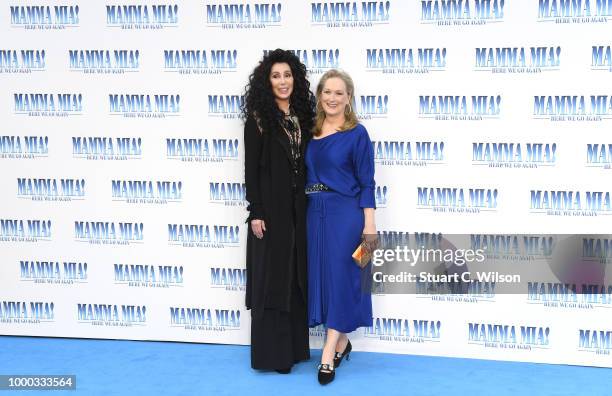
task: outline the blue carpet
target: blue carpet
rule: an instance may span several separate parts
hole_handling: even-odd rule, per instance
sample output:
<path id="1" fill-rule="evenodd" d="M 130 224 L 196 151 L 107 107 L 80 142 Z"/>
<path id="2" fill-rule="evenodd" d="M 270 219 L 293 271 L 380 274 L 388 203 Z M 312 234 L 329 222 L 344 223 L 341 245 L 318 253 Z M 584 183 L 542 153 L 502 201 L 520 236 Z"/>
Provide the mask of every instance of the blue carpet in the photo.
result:
<path id="1" fill-rule="evenodd" d="M 0 336 L 0 374 L 73 374 L 77 376 L 77 391 L 28 391 L 24 394 L 141 395 L 277 395 L 360 395 L 365 394 L 378 396 L 399 395 L 485 395 L 506 396 L 531 395 L 608 395 L 612 393 L 612 372 L 608 369 L 571 366 L 538 364 L 356 352 L 338 369 L 335 382 L 322 388 L 316 380 L 316 365 L 320 357 L 320 350 L 313 350 L 311 361 L 296 365 L 290 375 L 254 371 L 250 367 L 250 349 L 244 346 L 155 342 L 69 339 Z"/>

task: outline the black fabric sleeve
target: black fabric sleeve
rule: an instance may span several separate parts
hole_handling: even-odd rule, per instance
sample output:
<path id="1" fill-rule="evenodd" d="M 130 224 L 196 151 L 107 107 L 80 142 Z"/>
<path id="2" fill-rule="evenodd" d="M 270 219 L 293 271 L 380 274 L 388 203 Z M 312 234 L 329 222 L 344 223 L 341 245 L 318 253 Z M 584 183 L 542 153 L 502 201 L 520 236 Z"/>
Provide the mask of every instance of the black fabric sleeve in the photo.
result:
<path id="1" fill-rule="evenodd" d="M 263 203 L 261 199 L 259 173 L 259 167 L 263 141 L 262 136 L 253 117 L 248 117 L 244 129 L 245 161 L 245 175 L 246 199 L 249 203 L 247 209 L 250 213 L 247 222 L 249 222 L 254 219 L 264 219 Z"/>

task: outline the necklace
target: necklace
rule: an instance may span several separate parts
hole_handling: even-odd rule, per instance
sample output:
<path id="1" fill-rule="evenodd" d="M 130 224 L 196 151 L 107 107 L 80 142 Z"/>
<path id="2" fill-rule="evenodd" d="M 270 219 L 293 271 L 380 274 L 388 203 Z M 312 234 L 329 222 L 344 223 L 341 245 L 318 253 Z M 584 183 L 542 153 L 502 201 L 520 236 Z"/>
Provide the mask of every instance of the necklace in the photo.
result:
<path id="1" fill-rule="evenodd" d="M 299 121 L 296 116 L 292 115 L 287 115 L 281 118 L 281 125 L 287 135 L 289 141 L 291 152 L 293 173 L 297 174 L 299 170 L 299 162 L 301 155 L 300 149 L 301 141 L 301 132 L 299 124 Z"/>

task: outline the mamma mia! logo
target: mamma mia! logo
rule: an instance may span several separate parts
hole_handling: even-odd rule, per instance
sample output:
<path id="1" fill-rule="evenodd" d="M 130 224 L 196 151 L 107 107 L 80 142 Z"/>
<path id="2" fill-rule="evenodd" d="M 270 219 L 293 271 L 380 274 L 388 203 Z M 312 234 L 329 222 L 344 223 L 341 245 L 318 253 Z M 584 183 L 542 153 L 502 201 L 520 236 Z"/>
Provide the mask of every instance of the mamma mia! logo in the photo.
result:
<path id="1" fill-rule="evenodd" d="M 610 355 L 612 348 L 612 331 L 608 330 L 592 329 L 578 329 L 578 351 L 591 353 L 597 355 Z"/>
<path id="2" fill-rule="evenodd" d="M 228 72 L 236 72 L 238 68 L 238 52 L 236 49 L 216 50 L 169 50 L 164 50 L 164 71 L 182 74 L 195 74 L 199 75 L 210 74 L 216 75 Z"/>
<path id="3" fill-rule="evenodd" d="M 554 71 L 559 70 L 561 63 L 561 46 L 554 47 L 509 47 L 475 48 L 475 71 L 489 71 L 493 73 L 514 73 L 518 74 L 527 73 L 540 73 L 544 71 Z"/>
<path id="4" fill-rule="evenodd" d="M 379 208 L 383 208 L 387 207 L 389 199 L 389 188 L 385 185 L 377 185 L 375 191 L 375 197 L 376 207 Z"/>
<path id="5" fill-rule="evenodd" d="M 52 6 L 44 5 L 36 5 L 34 6 L 10 6 L 10 11 L 11 27 L 16 28 L 45 30 L 54 29 L 58 30 L 73 27 L 79 27 L 79 5 L 56 5 Z"/>
<path id="6" fill-rule="evenodd" d="M 21 178 L 17 178 L 17 197 L 35 201 L 64 201 L 83 200 L 85 197 L 85 179 L 79 179 Z"/>
<path id="7" fill-rule="evenodd" d="M 39 93 L 14 93 L 14 114 L 19 115 L 25 115 L 37 117 L 65 117 L 77 115 L 81 115 L 83 111 L 83 94 L 63 93 L 59 94 Z"/>
<path id="8" fill-rule="evenodd" d="M 124 264 L 114 264 L 114 283 L 120 285 L 126 285 L 130 287 L 151 288 L 160 288 L 183 287 L 184 283 L 184 270 L 183 266 L 158 265 Z"/>
<path id="9" fill-rule="evenodd" d="M 550 216 L 574 216 L 587 217 L 605 215 L 612 215 L 612 204 L 610 192 L 598 191 L 551 190 L 530 190 L 530 213 L 535 214 L 544 214 Z"/>
<path id="10" fill-rule="evenodd" d="M 412 233 L 405 231 L 383 230 L 377 232 L 380 246 L 384 247 L 397 246 L 406 246 L 412 248 L 440 248 L 440 244 L 443 240 L 443 233 L 438 233 L 416 232 Z"/>
<path id="11" fill-rule="evenodd" d="M 364 328 L 364 336 L 382 341 L 413 343 L 440 342 L 441 337 L 441 332 L 442 322 L 438 320 L 412 320 L 401 318 L 374 317 L 372 326 Z"/>
<path id="12" fill-rule="evenodd" d="M 226 206 L 246 206 L 246 187 L 245 183 L 212 182 L 209 182 L 210 203 L 222 204 Z"/>
<path id="13" fill-rule="evenodd" d="M 470 322 L 468 325 L 468 335 L 467 340 L 470 345 L 477 345 L 487 348 L 512 349 L 530 350 L 535 349 L 550 349 L 550 327 L 521 325 L 498 323 L 484 323 Z"/>
<path id="14" fill-rule="evenodd" d="M 360 2 L 311 2 L 311 25 L 316 26 L 324 26 L 329 28 L 342 27 L 353 27 L 357 28 L 370 27 L 375 25 L 388 24 L 390 20 L 390 15 L 391 1 L 362 1 Z"/>
<path id="15" fill-rule="evenodd" d="M 483 276 L 483 280 L 473 279 L 466 285 L 465 283 L 441 282 L 435 279 L 425 280 L 417 279 L 415 293 L 416 297 L 420 299 L 427 299 L 434 302 L 468 303 L 491 302 L 496 302 L 496 282 L 491 279 L 485 279 Z M 412 239 L 409 233 L 390 231 L 384 231 L 378 235 L 381 242 L 381 246 L 406 246 L 419 249 L 444 249 L 443 245 L 446 240 L 442 233 L 415 233 Z"/>
<path id="16" fill-rule="evenodd" d="M 145 305 L 128 305 L 79 303 L 77 306 L 77 319 L 80 324 L 88 324 L 94 326 L 122 327 L 143 326 L 147 326 L 147 316 L 146 318 L 147 308 Z"/>
<path id="17" fill-rule="evenodd" d="M 27 242 L 50 241 L 52 237 L 52 220 L 30 219 L 31 220 L 14 219 L 0 219 L 0 241 L 9 242 Z"/>
<path id="18" fill-rule="evenodd" d="M 612 239 L 598 238 L 582 238 L 582 251 L 581 258 L 586 261 L 590 261 L 604 264 L 608 264 L 612 263 Z M 612 288 L 608 288 L 608 294 L 611 294 L 607 300 L 612 304 Z"/>
<path id="19" fill-rule="evenodd" d="M 321 339 L 322 340 L 326 335 L 327 331 L 324 325 L 319 325 L 309 329 L 309 336 L 312 337 L 317 337 Z"/>
<path id="20" fill-rule="evenodd" d="M 558 96 L 534 96 L 533 119 L 547 119 L 551 121 L 599 121 L 612 119 L 612 96 L 604 95 L 592 95 L 588 96 L 582 95 L 572 95 Z"/>
<path id="21" fill-rule="evenodd" d="M 434 24 L 439 26 L 485 25 L 483 24 L 502 22 L 504 21 L 504 12 L 505 0 L 428 0 L 426 1 L 421 1 L 421 12 L 420 19 L 422 24 Z"/>
<path id="22" fill-rule="evenodd" d="M 612 169 L 612 144 L 587 144 L 586 151 L 587 160 L 586 162 L 586 166 L 591 167 L 598 167 L 606 169 Z"/>
<path id="23" fill-rule="evenodd" d="M 300 60 L 306 67 L 310 75 L 317 74 L 321 74 L 331 69 L 336 69 L 341 67 L 340 58 L 340 49 L 337 48 L 333 49 L 290 49 L 288 50 L 298 57 Z M 265 57 L 272 51 L 270 50 L 264 50 L 263 53 Z"/>
<path id="24" fill-rule="evenodd" d="M 605 71 L 612 72 L 612 55 L 611 46 L 610 45 L 606 46 L 592 46 L 592 51 L 591 70 Z"/>
<path id="25" fill-rule="evenodd" d="M 31 73 L 37 71 L 46 71 L 46 50 L 21 49 L 23 50 L 0 50 L 0 74 L 5 73 L 11 74 L 26 73 Z"/>
<path id="26" fill-rule="evenodd" d="M 445 164 L 445 154 L 444 150 L 446 145 L 444 141 L 372 141 L 374 152 L 374 159 L 376 164 L 384 166 L 410 166 L 425 167 L 430 165 Z"/>
<path id="27" fill-rule="evenodd" d="M 168 224 L 168 241 L 169 245 L 187 247 L 213 248 L 239 247 L 239 226 L 219 225 L 210 226 L 206 225 L 172 224 Z"/>
<path id="28" fill-rule="evenodd" d="M 474 250 L 483 250 L 487 259 L 508 259 L 524 261 L 533 260 L 537 258 L 551 258 L 556 242 L 554 237 L 550 236 L 542 236 L 526 235 L 522 236 L 516 235 L 492 234 L 470 234 L 470 248 Z"/>
<path id="29" fill-rule="evenodd" d="M 145 4 L 125 4 L 121 5 L 106 5 L 106 19 L 107 27 L 111 27 L 124 29 L 155 30 L 178 26 L 178 16 L 179 8 L 177 4 L 154 5 L 150 6 Z"/>
<path id="30" fill-rule="evenodd" d="M 471 279 L 467 285 L 461 283 L 430 281 L 422 281 L 417 278 L 416 287 L 416 292 L 417 298 L 427 299 L 433 302 L 468 303 L 491 302 L 496 302 L 496 282 L 493 280 L 483 280 Z"/>
<path id="31" fill-rule="evenodd" d="M 499 119 L 501 114 L 502 100 L 502 95 L 488 96 L 441 96 L 419 95 L 419 118 L 439 120 L 464 120 L 479 121 L 487 119 Z"/>
<path id="32" fill-rule="evenodd" d="M 143 243 L 144 239 L 144 223 L 108 222 L 79 221 L 74 221 L 74 233 L 76 242 L 86 242 L 90 244 L 119 245 L 127 245 L 139 243 Z"/>
<path id="33" fill-rule="evenodd" d="M 531 303 L 541 304 L 548 307 L 565 307 L 576 306 L 577 299 L 576 284 L 551 283 L 539 282 L 528 282 L 528 301 Z M 591 308 L 588 306 L 580 306 L 580 308 Z"/>
<path id="34" fill-rule="evenodd" d="M 180 95 L 176 94 L 158 94 L 154 95 L 146 94 L 109 94 L 109 113 L 112 115 L 119 115 L 130 118 L 164 118 L 167 116 L 180 116 Z"/>
<path id="35" fill-rule="evenodd" d="M 206 163 L 208 162 L 219 163 L 230 160 L 237 161 L 239 157 L 239 143 L 238 139 L 217 138 L 210 139 L 194 138 L 166 138 L 166 155 L 168 159 L 177 160 L 184 162 L 201 162 Z"/>
<path id="36" fill-rule="evenodd" d="M 30 136 L 8 135 L 0 136 L 0 159 L 4 158 L 11 159 L 33 159 L 37 158 L 48 157 L 49 147 L 49 140 L 48 136 Z"/>
<path id="37" fill-rule="evenodd" d="M 554 22 L 558 24 L 574 23 L 583 24 L 608 22 L 608 17 L 612 17 L 612 3 L 608 0 L 539 0 L 538 5 L 538 22 Z"/>
<path id="38" fill-rule="evenodd" d="M 90 49 L 86 50 L 68 50 L 69 64 L 69 70 L 83 73 L 84 74 L 123 74 L 127 72 L 138 72 L 140 69 L 140 50 L 105 50 Z"/>
<path id="39" fill-rule="evenodd" d="M 205 12 L 206 18 L 206 25 L 209 27 L 215 27 L 225 29 L 261 29 L 274 26 L 281 26 L 282 20 L 281 12 L 282 10 L 282 3 L 263 3 L 259 2 L 255 3 L 235 2 L 227 4 L 220 3 L 212 4 L 207 4 Z"/>
<path id="40" fill-rule="evenodd" d="M 210 272 L 210 287 L 214 289 L 223 289 L 229 291 L 245 291 L 246 289 L 247 269 L 215 267 L 211 267 Z"/>
<path id="41" fill-rule="evenodd" d="M 501 142 L 497 143 L 485 142 L 472 142 L 472 165 L 477 166 L 486 166 L 490 168 L 537 168 L 541 166 L 555 166 L 557 163 L 557 143 L 529 143 Z"/>
<path id="42" fill-rule="evenodd" d="M 218 117 L 226 119 L 238 119 L 241 115 L 241 111 L 244 101 L 244 96 L 240 95 L 208 95 L 208 113 L 209 117 Z"/>
<path id="43" fill-rule="evenodd" d="M 20 281 L 25 282 L 32 282 L 36 284 L 51 284 L 70 285 L 78 283 L 88 283 L 88 266 L 87 262 L 62 261 L 28 260 L 20 260 L 19 265 Z"/>
<path id="44" fill-rule="evenodd" d="M 444 187 L 417 187 L 417 209 L 422 209 L 431 210 L 434 212 L 459 213 L 470 213 L 493 212 L 498 211 L 498 200 L 499 194 L 498 189 L 486 188 L 466 188 Z"/>
<path id="45" fill-rule="evenodd" d="M 549 308 L 564 308 L 590 310 L 597 307 L 610 308 L 612 305 L 612 285 L 602 285 L 550 282 L 528 281 L 527 286 L 528 291 L 527 298 L 527 302 L 531 304 L 537 304 Z"/>
<path id="46" fill-rule="evenodd" d="M 21 301 L 10 301 L 4 300 L 0 302 L 0 323 L 15 323 L 30 324 L 51 323 L 55 322 L 55 303 L 50 301 L 33 301 L 29 302 Z"/>
<path id="47" fill-rule="evenodd" d="M 91 160 L 129 160 L 142 158 L 142 138 L 138 137 L 110 137 L 100 136 L 78 137 L 72 136 L 72 152 L 73 158 L 77 158 Z"/>
<path id="48" fill-rule="evenodd" d="M 359 120 L 368 120 L 378 118 L 387 118 L 389 111 L 389 95 L 355 95 L 352 100 L 352 107 Z"/>
<path id="49" fill-rule="evenodd" d="M 446 70 L 447 64 L 447 48 L 395 48 L 393 49 L 366 49 L 366 71 L 380 72 L 384 74 L 425 74 L 431 71 L 442 71 Z"/>
<path id="50" fill-rule="evenodd" d="M 127 203 L 144 204 L 165 204 L 173 202 L 181 202 L 183 198 L 183 185 L 182 181 L 162 181 L 140 180 L 120 180 L 116 179 L 111 181 L 112 197 L 113 201 L 122 201 Z"/>
<path id="51" fill-rule="evenodd" d="M 187 330 L 192 330 L 222 332 L 236 330 L 240 330 L 241 326 L 240 322 L 241 314 L 240 310 L 206 308 L 170 307 L 170 327 L 181 327 Z"/>

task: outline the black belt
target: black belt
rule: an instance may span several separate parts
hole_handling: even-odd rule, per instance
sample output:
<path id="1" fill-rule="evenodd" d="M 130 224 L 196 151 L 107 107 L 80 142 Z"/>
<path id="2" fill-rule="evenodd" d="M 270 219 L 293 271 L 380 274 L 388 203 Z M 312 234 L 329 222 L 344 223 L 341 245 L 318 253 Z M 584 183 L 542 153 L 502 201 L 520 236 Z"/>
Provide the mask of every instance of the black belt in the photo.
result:
<path id="1" fill-rule="evenodd" d="M 312 185 L 305 188 L 305 192 L 306 194 L 310 194 L 325 191 L 332 191 L 329 187 L 321 183 L 317 183 L 317 184 Z"/>

